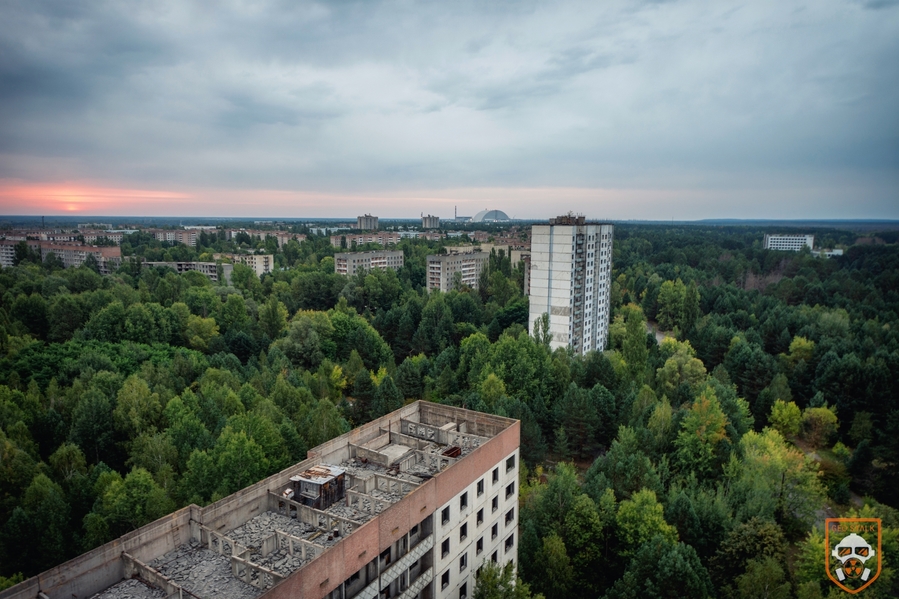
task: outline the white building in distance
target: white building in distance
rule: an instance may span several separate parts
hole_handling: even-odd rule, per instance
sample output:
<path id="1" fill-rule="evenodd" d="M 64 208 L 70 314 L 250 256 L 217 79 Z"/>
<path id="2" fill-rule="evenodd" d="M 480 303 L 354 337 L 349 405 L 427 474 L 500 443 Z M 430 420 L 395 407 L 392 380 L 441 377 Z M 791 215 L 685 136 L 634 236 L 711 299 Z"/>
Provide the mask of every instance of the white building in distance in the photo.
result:
<path id="1" fill-rule="evenodd" d="M 611 224 L 587 223 L 584 217 L 568 215 L 550 219 L 550 225 L 534 225 L 532 229 L 531 244 L 529 333 L 534 336 L 536 324 L 545 312 L 549 317 L 550 345 L 552 349 L 571 346 L 578 355 L 593 350 L 602 351 L 606 346 L 610 313 L 610 296 L 613 240 L 614 228 Z"/>
<path id="2" fill-rule="evenodd" d="M 814 235 L 794 234 L 795 235 L 767 234 L 764 237 L 764 249 L 782 251 L 799 251 L 806 246 L 811 250 L 814 246 Z"/>

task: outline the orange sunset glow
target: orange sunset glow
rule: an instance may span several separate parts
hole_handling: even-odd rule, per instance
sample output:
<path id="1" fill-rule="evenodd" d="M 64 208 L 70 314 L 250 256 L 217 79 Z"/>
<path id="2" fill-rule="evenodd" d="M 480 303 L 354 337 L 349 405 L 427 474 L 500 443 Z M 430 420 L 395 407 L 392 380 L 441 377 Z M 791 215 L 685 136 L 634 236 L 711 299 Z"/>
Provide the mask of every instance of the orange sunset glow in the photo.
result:
<path id="1" fill-rule="evenodd" d="M 110 214 L 130 211 L 131 206 L 141 211 L 136 205 L 139 201 L 141 206 L 151 203 L 155 205 L 172 207 L 179 202 L 191 198 L 188 194 L 165 191 L 105 187 L 78 183 L 32 184 L 17 182 L 0 182 L 0 212 L 12 214 L 105 213 Z"/>

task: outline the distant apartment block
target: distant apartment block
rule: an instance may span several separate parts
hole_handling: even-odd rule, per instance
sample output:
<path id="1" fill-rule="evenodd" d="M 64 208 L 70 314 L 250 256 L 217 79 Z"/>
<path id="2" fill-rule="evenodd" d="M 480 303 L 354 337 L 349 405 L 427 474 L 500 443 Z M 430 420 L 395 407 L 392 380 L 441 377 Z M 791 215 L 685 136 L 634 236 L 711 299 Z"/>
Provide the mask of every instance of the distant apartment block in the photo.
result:
<path id="1" fill-rule="evenodd" d="M 307 238 L 305 234 L 294 233 L 283 231 L 259 230 L 241 229 L 230 229 L 225 231 L 227 240 L 233 240 L 241 233 L 247 234 L 252 239 L 264 241 L 268 237 L 272 237 L 276 239 L 279 248 L 283 248 L 291 239 L 301 242 Z"/>
<path id="2" fill-rule="evenodd" d="M 384 247 L 398 244 L 402 238 L 399 233 L 375 233 L 371 233 L 340 235 L 332 235 L 330 238 L 332 247 L 340 248 L 344 247 L 351 248 L 353 244 L 360 245 L 368 243 L 376 243 Z"/>
<path id="3" fill-rule="evenodd" d="M 114 243 L 121 244 L 124 239 L 125 235 L 137 232 L 137 230 L 83 230 L 81 233 L 85 243 L 92 244 L 104 239 Z"/>
<path id="4" fill-rule="evenodd" d="M 365 215 L 357 217 L 356 229 L 364 231 L 376 231 L 379 227 L 378 220 L 378 216 L 373 216 L 369 214 L 365 214 Z"/>
<path id="5" fill-rule="evenodd" d="M 249 254 L 231 254 L 226 253 L 222 254 L 213 254 L 215 259 L 228 258 L 235 264 L 242 264 L 248 266 L 253 269 L 256 274 L 261 277 L 264 274 L 271 273 L 274 267 L 274 256 L 270 254 L 255 255 Z"/>
<path id="6" fill-rule="evenodd" d="M 480 273 L 486 268 L 490 254 L 483 252 L 440 255 L 427 255 L 427 285 L 428 291 L 438 289 L 443 292 L 447 292 L 455 288 L 459 284 L 474 289 L 478 289 Z"/>
<path id="7" fill-rule="evenodd" d="M 81 223 L 77 224 L 77 229 L 112 229 L 114 224 L 109 223 Z"/>
<path id="8" fill-rule="evenodd" d="M 610 297 L 613 235 L 614 229 L 612 224 L 587 223 L 584 217 L 570 215 L 550 219 L 550 225 L 533 225 L 531 243 L 529 333 L 535 334 L 535 324 L 545 313 L 549 315 L 550 348 L 571 347 L 579 355 L 591 350 L 603 350 L 606 346 L 610 313 Z"/>
<path id="9" fill-rule="evenodd" d="M 344 253 L 335 254 L 335 273 L 347 276 L 353 276 L 360 271 L 368 271 L 374 269 L 388 269 L 396 271 L 404 265 L 404 255 L 402 251 L 381 250 L 375 251 Z"/>
<path id="10" fill-rule="evenodd" d="M 440 228 L 440 218 L 429 214 L 429 215 L 422 217 L 422 229 L 436 229 Z"/>
<path id="11" fill-rule="evenodd" d="M 153 236 L 157 241 L 161 241 L 173 243 L 180 243 L 188 246 L 195 247 L 200 233 L 199 229 L 182 229 L 178 230 L 172 229 L 147 229 L 145 232 Z"/>
<path id="12" fill-rule="evenodd" d="M 180 274 L 185 272 L 192 271 L 199 272 L 208 278 L 213 282 L 219 282 L 219 273 L 221 272 L 223 281 L 227 284 L 231 284 L 231 275 L 233 271 L 233 264 L 209 262 L 176 262 L 154 261 L 148 261 L 141 264 L 152 267 L 159 266 L 168 267 L 173 269 Z"/>
<path id="13" fill-rule="evenodd" d="M 71 598 L 136 599 L 162 598 L 199 599 L 453 599 L 472 597 L 478 570 L 487 562 L 517 565 L 519 541 L 518 520 L 520 422 L 515 420 L 424 401 L 417 401 L 309 450 L 307 459 L 205 507 L 188 506 L 58 566 L 0 592 L 0 599 Z"/>
<path id="14" fill-rule="evenodd" d="M 111 274 L 121 265 L 121 249 L 117 246 L 101 247 L 71 243 L 65 244 L 46 241 L 27 240 L 27 244 L 31 250 L 41 255 L 42 259 L 46 260 L 51 253 L 62 262 L 65 268 L 76 268 L 82 265 L 89 255 L 93 256 L 96 260 L 101 274 Z M 7 267 L 13 267 L 15 259 L 15 248 L 21 241 L 7 239 L 0 241 L 0 266 Z"/>
<path id="15" fill-rule="evenodd" d="M 766 234 L 764 237 L 764 249 L 782 251 L 800 251 L 803 247 L 814 248 L 814 235 L 794 235 Z"/>

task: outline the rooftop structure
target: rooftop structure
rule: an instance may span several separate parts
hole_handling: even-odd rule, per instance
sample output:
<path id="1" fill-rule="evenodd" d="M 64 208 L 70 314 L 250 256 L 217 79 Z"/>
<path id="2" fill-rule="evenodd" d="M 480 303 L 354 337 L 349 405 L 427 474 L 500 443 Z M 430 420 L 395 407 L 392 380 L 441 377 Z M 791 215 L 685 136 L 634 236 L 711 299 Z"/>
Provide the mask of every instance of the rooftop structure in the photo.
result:
<path id="1" fill-rule="evenodd" d="M 184 598 L 200 599 L 319 598 L 342 599 L 387 597 L 440 598 L 466 596 L 473 590 L 475 571 L 487 559 L 503 564 L 517 561 L 517 498 L 519 423 L 514 420 L 420 400 L 310 450 L 308 459 L 204 508 L 191 505 L 0 593 L 0 599 L 22 599 L 96 596 L 103 599 Z"/>

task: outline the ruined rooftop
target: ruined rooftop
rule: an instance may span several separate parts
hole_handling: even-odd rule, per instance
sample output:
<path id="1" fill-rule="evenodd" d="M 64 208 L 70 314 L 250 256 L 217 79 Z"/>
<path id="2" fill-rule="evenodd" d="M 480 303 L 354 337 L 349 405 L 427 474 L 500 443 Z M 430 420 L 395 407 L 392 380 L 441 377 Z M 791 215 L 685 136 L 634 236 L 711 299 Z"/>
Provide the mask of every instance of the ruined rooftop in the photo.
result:
<path id="1" fill-rule="evenodd" d="M 121 580 L 85 594 L 68 593 L 100 599 L 129 599 L 191 597 L 198 599 L 252 599 L 263 595 L 409 494 L 479 448 L 513 421 L 423 402 L 418 402 L 311 450 L 307 460 L 203 509 L 193 505 L 136 532 L 160 526 L 139 543 L 118 540 L 73 561 L 77 561 L 118 542 L 121 546 L 106 552 L 121 559 Z M 0 599 L 36 596 L 11 594 L 13 589 L 0 593 Z M 109 578 L 117 575 L 111 561 L 105 564 Z"/>

